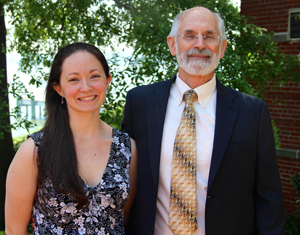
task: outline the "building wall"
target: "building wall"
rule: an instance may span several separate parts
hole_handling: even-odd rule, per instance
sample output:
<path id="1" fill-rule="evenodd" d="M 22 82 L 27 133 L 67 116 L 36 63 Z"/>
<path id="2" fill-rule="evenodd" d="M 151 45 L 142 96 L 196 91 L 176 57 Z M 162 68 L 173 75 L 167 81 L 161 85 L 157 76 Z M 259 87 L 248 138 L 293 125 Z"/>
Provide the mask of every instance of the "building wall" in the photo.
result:
<path id="1" fill-rule="evenodd" d="M 300 147 L 300 88 L 299 83 L 289 82 L 284 86 L 279 88 L 278 91 L 273 90 L 269 90 L 264 100 L 267 102 L 272 118 L 275 122 L 276 126 L 280 128 L 280 132 L 281 149 L 293 149 L 297 151 Z M 276 102 L 276 96 L 279 99 Z M 300 156 L 300 152 L 298 155 Z"/>
<path id="2" fill-rule="evenodd" d="M 300 9 L 300 0 L 241 0 L 241 14 L 253 17 L 253 22 L 257 25 L 275 33 L 286 33 L 288 30 L 288 15 L 289 9 Z M 290 42 L 279 42 L 278 45 L 284 53 L 289 54 L 299 54 L 300 50 L 300 43 L 298 42 L 294 43 Z"/>
<path id="3" fill-rule="evenodd" d="M 292 214 L 296 212 L 295 202 L 296 194 L 295 190 L 290 182 L 290 177 L 296 174 L 300 174 L 300 159 L 295 159 L 300 157 L 300 84 L 292 81 L 277 90 L 267 89 L 265 101 L 267 102 L 272 118 L 280 129 L 279 135 L 280 135 L 281 146 L 277 153 L 280 172 L 285 200 L 285 209 L 288 214 Z M 288 41 L 287 37 L 288 25 L 289 9 L 300 9 L 300 0 L 241 0 L 241 14 L 253 17 L 252 22 L 259 26 L 274 32 L 274 40 L 278 42 L 278 46 L 281 48 L 282 52 L 288 55 L 298 55 L 300 51 L 300 41 Z M 278 96 L 278 102 L 274 99 Z"/>
<path id="4" fill-rule="evenodd" d="M 293 175 L 299 174 L 300 170 L 300 159 L 295 159 L 283 157 L 278 157 L 277 160 L 278 160 L 279 168 L 281 175 L 281 179 L 284 196 L 285 202 L 285 210 L 287 214 L 294 214 L 296 210 L 296 204 L 295 200 L 296 196 L 296 191 L 293 186 L 292 186 L 290 177 Z"/>

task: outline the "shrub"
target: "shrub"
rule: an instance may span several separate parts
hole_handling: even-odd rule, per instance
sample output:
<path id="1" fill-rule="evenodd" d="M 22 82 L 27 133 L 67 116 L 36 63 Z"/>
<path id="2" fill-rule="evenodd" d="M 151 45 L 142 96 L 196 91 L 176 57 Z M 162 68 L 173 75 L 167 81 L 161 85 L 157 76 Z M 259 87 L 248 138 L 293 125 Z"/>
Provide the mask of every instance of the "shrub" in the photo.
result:
<path id="1" fill-rule="evenodd" d="M 15 137 L 13 139 L 13 143 L 15 152 L 17 151 L 20 146 L 26 139 L 28 135 L 37 131 L 41 129 L 42 128 L 37 128 L 39 129 L 36 129 L 27 134 L 21 136 Z M 2 235 L 1 232 L 0 235 Z"/>
<path id="2" fill-rule="evenodd" d="M 299 175 L 295 175 L 291 177 L 291 183 L 294 187 L 296 190 L 297 197 L 296 198 L 297 214 L 295 215 L 288 215 L 286 218 L 286 227 L 285 234 L 288 235 L 300 235 L 300 173 Z"/>
<path id="3" fill-rule="evenodd" d="M 299 175 L 295 175 L 291 176 L 291 182 L 292 184 L 296 190 L 297 197 L 296 199 L 297 209 L 297 213 L 299 217 L 300 215 L 300 173 Z"/>
<path id="4" fill-rule="evenodd" d="M 285 235 L 300 235 L 300 216 L 296 215 L 287 215 L 286 218 L 286 222 Z"/>

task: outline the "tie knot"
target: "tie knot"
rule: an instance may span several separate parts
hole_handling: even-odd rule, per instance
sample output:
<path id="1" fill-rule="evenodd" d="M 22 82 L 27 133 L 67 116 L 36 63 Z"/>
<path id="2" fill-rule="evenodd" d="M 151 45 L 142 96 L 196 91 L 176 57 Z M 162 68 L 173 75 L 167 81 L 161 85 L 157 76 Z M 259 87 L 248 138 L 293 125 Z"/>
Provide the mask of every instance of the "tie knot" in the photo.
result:
<path id="1" fill-rule="evenodd" d="M 183 96 L 183 100 L 187 102 L 188 101 L 194 102 L 195 101 L 198 99 L 197 93 L 193 90 L 192 89 L 187 91 L 186 91 Z"/>

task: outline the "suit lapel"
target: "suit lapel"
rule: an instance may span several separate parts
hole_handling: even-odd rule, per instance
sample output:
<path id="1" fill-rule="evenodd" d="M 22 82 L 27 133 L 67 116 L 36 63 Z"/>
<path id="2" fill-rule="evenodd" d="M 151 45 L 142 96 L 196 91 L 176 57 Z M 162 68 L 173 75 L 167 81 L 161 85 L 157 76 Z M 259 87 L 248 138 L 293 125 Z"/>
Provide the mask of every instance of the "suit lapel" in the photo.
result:
<path id="1" fill-rule="evenodd" d="M 226 150 L 228 144 L 238 115 L 239 107 L 237 104 L 233 103 L 234 98 L 229 89 L 223 85 L 217 80 L 217 96 L 216 113 L 215 132 L 211 164 L 208 183 L 208 191 L 211 186 L 219 168 Z"/>
<path id="2" fill-rule="evenodd" d="M 168 100 L 171 86 L 175 80 L 176 76 L 171 79 L 158 85 L 157 89 L 153 91 L 153 95 L 148 97 L 147 102 L 147 125 L 149 149 L 149 157 L 150 165 L 153 177 L 154 185 L 156 189 L 158 188 L 159 172 L 160 159 L 162 136 L 164 122 Z"/>

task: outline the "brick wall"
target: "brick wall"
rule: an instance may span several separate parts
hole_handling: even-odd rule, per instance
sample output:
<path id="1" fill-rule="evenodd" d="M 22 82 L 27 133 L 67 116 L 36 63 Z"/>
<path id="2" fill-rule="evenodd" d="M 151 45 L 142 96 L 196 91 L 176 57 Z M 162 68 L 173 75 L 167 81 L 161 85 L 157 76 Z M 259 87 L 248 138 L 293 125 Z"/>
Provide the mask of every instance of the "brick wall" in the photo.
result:
<path id="1" fill-rule="evenodd" d="M 300 84 L 289 82 L 288 84 L 280 88 L 276 91 L 268 89 L 265 100 L 267 102 L 272 118 L 280 129 L 279 136 L 280 134 L 281 148 L 281 153 L 285 151 L 294 151 L 296 157 L 297 155 L 297 150 L 300 150 Z M 261 27 L 266 28 L 270 31 L 274 31 L 275 34 L 283 34 L 288 32 L 288 17 L 289 9 L 300 8 L 300 0 L 241 0 L 241 14 L 253 17 L 252 21 L 257 25 Z M 300 159 L 290 158 L 290 157 L 277 154 L 285 201 L 285 209 L 288 214 L 292 214 L 296 212 L 295 201 L 296 195 L 293 187 L 290 182 L 290 177 L 296 174 L 300 174 Z M 281 48 L 282 52 L 288 55 L 297 55 L 300 51 L 300 42 L 293 42 L 286 41 L 282 42 L 278 42 L 278 46 Z M 278 102 L 274 101 L 276 96 L 278 97 Z"/>
<path id="2" fill-rule="evenodd" d="M 241 14 L 253 17 L 255 17 L 253 20 L 255 24 L 259 26 L 267 29 L 276 33 L 280 33 L 287 32 L 288 28 L 288 15 L 289 9 L 300 8 L 300 0 L 241 0 Z M 300 43 L 281 42 L 277 44 L 279 45 L 284 53 L 289 54 L 299 54 L 300 50 Z"/>
<path id="3" fill-rule="evenodd" d="M 272 118 L 275 122 L 276 126 L 280 128 L 280 136 L 281 148 L 290 149 L 300 149 L 300 88 L 299 84 L 292 82 L 288 82 L 288 84 L 283 87 L 278 88 L 279 91 L 269 90 L 265 93 L 267 94 L 264 100 L 267 102 L 270 113 Z M 278 96 L 278 102 L 274 99 Z"/>
<path id="4" fill-rule="evenodd" d="M 278 157 L 279 170 L 280 170 L 281 175 L 281 179 L 284 196 L 284 198 L 285 210 L 287 214 L 294 214 L 296 210 L 296 204 L 295 200 L 296 196 L 296 191 L 292 185 L 291 186 L 291 181 L 290 176 L 292 175 L 299 174 L 300 170 L 300 159 L 295 159 L 283 157 Z"/>

